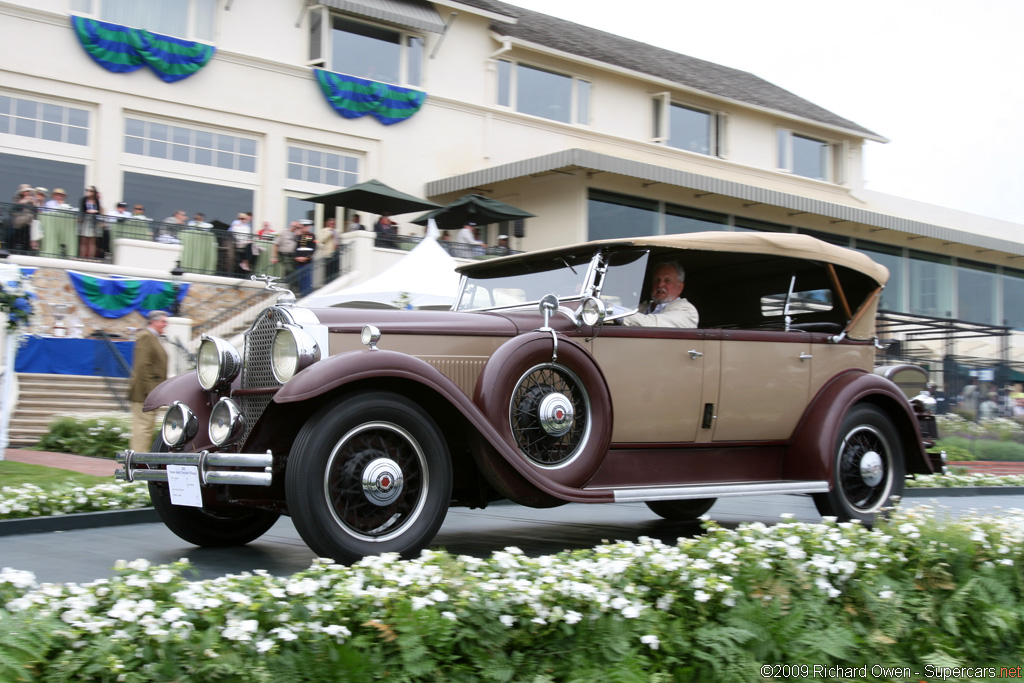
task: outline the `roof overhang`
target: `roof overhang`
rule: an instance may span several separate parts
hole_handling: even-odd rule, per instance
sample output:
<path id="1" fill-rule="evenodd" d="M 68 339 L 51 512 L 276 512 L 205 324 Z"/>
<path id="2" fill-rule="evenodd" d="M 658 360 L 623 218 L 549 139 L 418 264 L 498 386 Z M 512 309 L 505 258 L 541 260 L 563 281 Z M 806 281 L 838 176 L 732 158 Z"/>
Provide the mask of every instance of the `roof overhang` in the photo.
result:
<path id="1" fill-rule="evenodd" d="M 315 3 L 352 14 L 393 24 L 404 27 L 438 33 L 445 33 L 445 23 L 431 3 L 424 0 L 321 0 Z"/>
<path id="2" fill-rule="evenodd" d="M 694 173 L 575 148 L 429 182 L 426 186 L 426 196 L 431 197 L 544 173 L 577 169 L 610 173 L 654 183 L 660 183 L 825 217 L 838 221 L 843 221 L 1005 253 L 1024 256 L 1024 244 L 867 210 Z"/>

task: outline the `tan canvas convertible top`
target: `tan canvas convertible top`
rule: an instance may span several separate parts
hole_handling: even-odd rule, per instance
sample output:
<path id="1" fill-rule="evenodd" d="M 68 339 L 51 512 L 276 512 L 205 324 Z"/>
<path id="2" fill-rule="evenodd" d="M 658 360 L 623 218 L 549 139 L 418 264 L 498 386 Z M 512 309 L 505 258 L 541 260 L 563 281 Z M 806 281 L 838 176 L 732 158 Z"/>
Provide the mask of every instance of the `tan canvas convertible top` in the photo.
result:
<path id="1" fill-rule="evenodd" d="M 762 254 L 804 259 L 846 267 L 868 276 L 880 285 L 887 283 L 889 274 L 887 269 L 860 252 L 830 244 L 807 235 L 789 233 L 712 231 L 673 235 L 603 240 L 521 254 L 501 259 L 503 263 L 557 253 L 588 251 L 601 246 L 632 246 L 704 251 Z M 478 269 L 484 270 L 494 261 L 460 266 L 457 272 L 468 273 Z"/>

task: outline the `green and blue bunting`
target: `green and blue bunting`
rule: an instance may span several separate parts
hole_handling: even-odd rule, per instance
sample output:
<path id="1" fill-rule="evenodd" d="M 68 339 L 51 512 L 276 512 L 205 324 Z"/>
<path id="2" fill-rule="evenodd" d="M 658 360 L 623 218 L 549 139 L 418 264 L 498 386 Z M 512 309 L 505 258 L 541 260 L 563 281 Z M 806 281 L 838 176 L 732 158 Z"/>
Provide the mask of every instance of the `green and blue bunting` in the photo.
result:
<path id="1" fill-rule="evenodd" d="M 329 104 L 345 118 L 354 119 L 370 114 L 386 126 L 403 121 L 409 118 L 421 108 L 426 98 L 426 92 L 391 85 L 379 82 L 336 73 L 314 67 L 314 74 Z"/>
<path id="2" fill-rule="evenodd" d="M 75 16 L 71 16 L 72 26 L 83 48 L 96 62 L 108 70 L 117 73 L 128 73 L 147 65 L 165 82 L 172 83 L 183 79 L 195 73 L 209 62 L 216 50 L 212 46 L 111 23 Z"/>
<path id="3" fill-rule="evenodd" d="M 170 311 L 175 308 L 174 304 L 183 302 L 190 286 L 186 283 L 113 276 L 105 277 L 90 275 L 74 271 L 68 271 L 69 277 L 73 286 L 81 298 L 90 309 L 105 318 L 119 318 L 136 311 L 145 317 L 150 311 L 157 310 Z"/>

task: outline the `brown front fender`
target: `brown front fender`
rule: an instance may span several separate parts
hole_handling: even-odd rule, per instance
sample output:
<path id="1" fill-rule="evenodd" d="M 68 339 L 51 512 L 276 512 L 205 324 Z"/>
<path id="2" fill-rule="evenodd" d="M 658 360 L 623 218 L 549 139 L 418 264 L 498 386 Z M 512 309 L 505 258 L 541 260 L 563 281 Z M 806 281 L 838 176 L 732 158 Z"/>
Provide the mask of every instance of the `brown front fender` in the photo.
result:
<path id="1" fill-rule="evenodd" d="M 880 376 L 859 370 L 849 370 L 834 377 L 821 389 L 801 418 L 786 453 L 782 475 L 784 479 L 832 480 L 835 444 L 843 417 L 855 403 L 869 403 L 875 405 L 888 415 L 900 436 L 908 473 L 930 473 L 934 471 L 925 451 L 918 423 L 912 408 L 902 391 L 891 381 Z"/>
<path id="2" fill-rule="evenodd" d="M 477 405 L 446 376 L 430 364 L 413 356 L 398 352 L 378 349 L 367 350 L 338 354 L 319 362 L 299 373 L 275 394 L 273 402 L 279 404 L 294 404 L 310 400 L 350 384 L 376 379 L 401 380 L 415 382 L 453 405 L 492 449 L 528 484 L 550 496 L 567 502 L 613 502 L 613 495 L 607 491 L 585 491 L 553 481 L 530 466 L 494 427 Z"/>

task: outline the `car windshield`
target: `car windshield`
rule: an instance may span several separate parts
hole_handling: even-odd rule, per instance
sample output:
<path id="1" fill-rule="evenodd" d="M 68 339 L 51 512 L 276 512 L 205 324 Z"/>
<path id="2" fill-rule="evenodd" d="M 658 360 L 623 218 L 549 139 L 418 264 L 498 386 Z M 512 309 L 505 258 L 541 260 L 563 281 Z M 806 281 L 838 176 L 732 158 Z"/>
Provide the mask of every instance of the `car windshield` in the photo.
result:
<path id="1" fill-rule="evenodd" d="M 593 253 L 582 253 L 547 257 L 510 264 L 504 267 L 478 271 L 467 277 L 453 310 L 463 310 L 514 307 L 534 304 L 547 294 L 554 294 L 561 300 L 577 299 L 587 292 L 590 285 Z"/>

